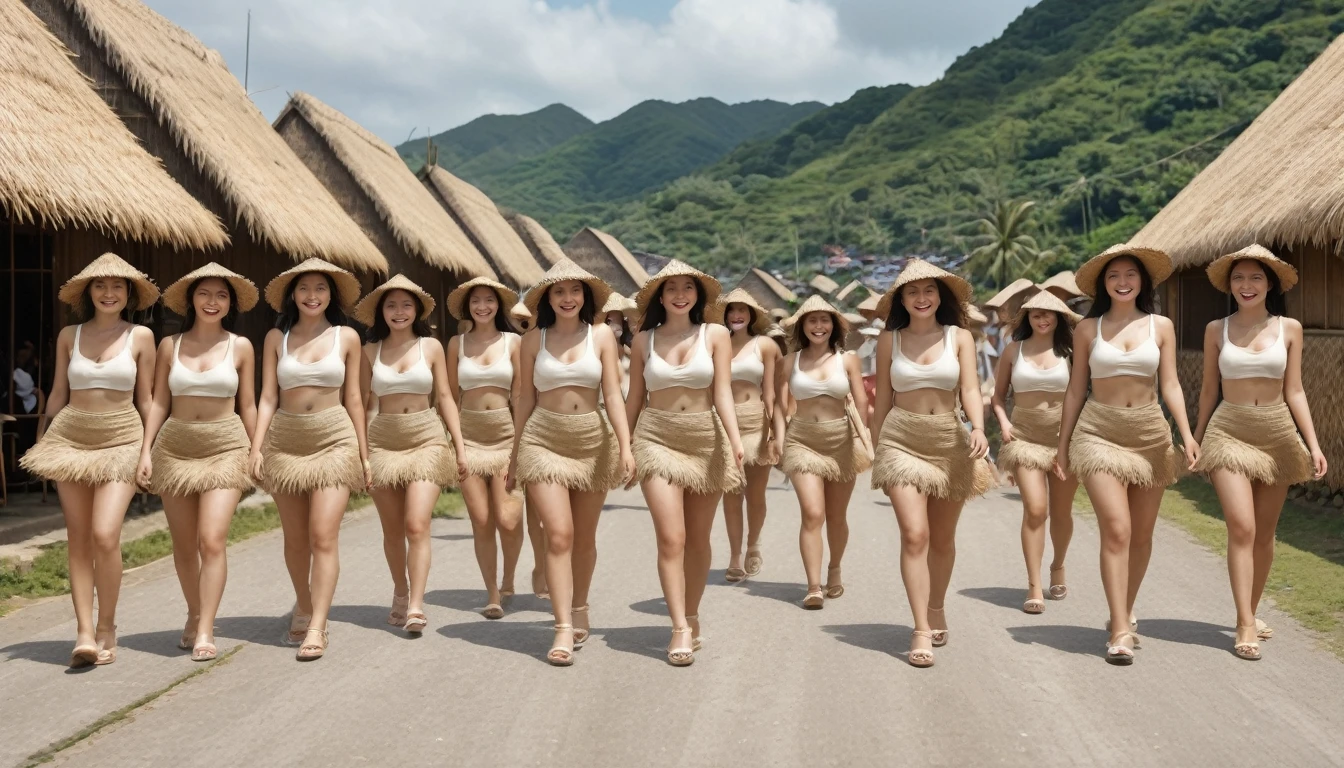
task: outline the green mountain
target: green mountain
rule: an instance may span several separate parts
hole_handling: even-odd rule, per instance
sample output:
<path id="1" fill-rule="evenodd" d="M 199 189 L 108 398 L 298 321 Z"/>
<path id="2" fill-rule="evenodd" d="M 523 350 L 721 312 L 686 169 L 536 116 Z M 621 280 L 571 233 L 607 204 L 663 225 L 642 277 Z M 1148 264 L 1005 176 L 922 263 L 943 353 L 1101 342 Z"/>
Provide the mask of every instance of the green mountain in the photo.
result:
<path id="1" fill-rule="evenodd" d="M 595 124 L 585 116 L 562 104 L 555 104 L 537 111 L 522 115 L 485 115 L 459 127 L 432 136 L 439 152 L 439 165 L 470 181 L 505 170 L 521 160 L 538 155 L 592 128 Z M 413 170 L 418 170 L 425 164 L 426 144 L 425 139 L 416 139 L 397 146 L 397 151 Z"/>

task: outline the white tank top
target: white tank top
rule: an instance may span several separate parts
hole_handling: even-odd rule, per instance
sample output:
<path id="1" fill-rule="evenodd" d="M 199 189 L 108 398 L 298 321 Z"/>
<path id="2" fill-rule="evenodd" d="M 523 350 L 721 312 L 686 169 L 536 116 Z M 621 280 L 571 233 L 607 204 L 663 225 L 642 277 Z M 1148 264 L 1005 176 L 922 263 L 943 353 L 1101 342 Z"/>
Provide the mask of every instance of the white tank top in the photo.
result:
<path id="1" fill-rule="evenodd" d="M 419 338 L 416 347 L 419 352 L 419 359 L 404 372 L 399 372 L 391 366 L 384 364 L 381 359 L 382 342 L 378 343 L 373 362 L 370 388 L 375 396 L 380 397 L 405 394 L 414 395 L 429 395 L 433 388 L 433 373 L 425 358 L 423 347 L 424 338 Z"/>
<path id="2" fill-rule="evenodd" d="M 543 392 L 563 387 L 581 387 L 599 390 L 602 378 L 602 364 L 594 348 L 591 325 L 586 325 L 587 332 L 584 352 L 579 359 L 571 363 L 562 363 L 549 352 L 546 346 L 546 329 L 541 329 L 540 347 L 534 363 L 534 385 L 538 391 Z"/>
<path id="3" fill-rule="evenodd" d="M 644 376 L 647 390 L 653 392 L 675 387 L 694 389 L 707 389 L 713 384 L 714 365 L 705 340 L 705 324 L 701 324 L 689 360 L 678 366 L 673 366 L 663 359 L 656 351 L 655 339 L 656 329 L 651 329 L 649 339 L 649 355 L 644 372 Z"/>
<path id="4" fill-rule="evenodd" d="M 137 367 L 132 352 L 132 337 L 134 326 L 124 334 L 122 347 L 118 354 L 108 361 L 100 363 L 86 357 L 80 352 L 80 342 L 82 325 L 78 325 L 75 332 L 72 353 L 67 369 L 68 381 L 71 390 L 101 389 L 124 392 L 133 391 L 136 383 Z"/>
<path id="5" fill-rule="evenodd" d="M 1257 378 L 1280 379 L 1284 377 L 1287 365 L 1287 352 L 1283 331 L 1283 319 L 1279 318 L 1279 330 L 1275 341 L 1267 348 L 1258 352 L 1253 352 L 1230 342 L 1228 335 L 1228 322 L 1226 317 L 1223 322 L 1223 341 L 1218 360 L 1218 366 L 1222 379 L 1233 380 Z"/>
<path id="6" fill-rule="evenodd" d="M 1011 373 L 1011 386 L 1014 392 L 1024 393 L 1029 392 L 1062 393 L 1067 390 L 1070 378 L 1069 361 L 1061 358 L 1054 366 L 1044 369 L 1038 367 L 1025 358 L 1020 343 Z"/>
<path id="7" fill-rule="evenodd" d="M 1133 350 L 1126 352 L 1102 339 L 1101 318 L 1097 318 L 1096 334 L 1092 342 L 1089 357 L 1090 376 L 1094 379 L 1099 379 L 1123 376 L 1130 376 L 1140 378 L 1152 378 L 1156 375 L 1160 360 L 1160 350 L 1155 339 L 1155 320 L 1150 314 L 1149 337 Z"/>
<path id="8" fill-rule="evenodd" d="M 503 333 L 504 341 L 504 353 L 488 366 L 482 366 L 469 357 L 465 356 L 466 335 L 459 336 L 458 375 L 458 383 L 461 390 L 466 391 L 486 387 L 491 387 L 509 390 L 512 386 L 514 372 L 510 351 L 510 344 L 515 335 L 511 333 Z"/>
<path id="9" fill-rule="evenodd" d="M 760 336 L 754 336 L 747 345 L 751 348 L 750 354 L 740 354 L 733 358 L 730 367 L 732 381 L 745 381 L 761 387 L 763 381 L 765 369 L 762 354 L 759 347 Z"/>
<path id="10" fill-rule="evenodd" d="M 239 376 L 235 365 L 233 352 L 235 335 L 230 332 L 225 356 L 223 360 L 205 371 L 196 372 L 189 369 L 180 363 L 179 354 L 181 335 L 179 334 L 174 342 L 173 359 L 168 379 L 170 393 L 174 396 L 230 398 L 236 397 L 239 384 Z"/>
<path id="11" fill-rule="evenodd" d="M 340 327 L 333 327 L 331 331 L 333 338 L 331 350 L 326 356 L 312 363 L 301 363 L 296 357 L 288 352 L 288 330 L 284 334 L 282 344 L 281 356 L 277 365 L 277 382 L 280 390 L 288 390 L 300 387 L 336 388 L 342 386 L 345 380 L 346 370 L 340 352 Z"/>
<path id="12" fill-rule="evenodd" d="M 960 381 L 960 364 L 955 352 L 955 334 L 958 326 L 945 326 L 943 342 L 944 348 L 938 359 L 929 364 L 919 364 L 906 357 L 901 350 L 901 335 L 899 330 L 893 332 L 893 348 L 892 359 L 889 371 L 893 390 L 899 393 L 909 392 L 920 389 L 932 389 L 950 391 L 957 389 Z"/>
<path id="13" fill-rule="evenodd" d="M 827 396 L 841 400 L 850 393 L 850 382 L 845 374 L 842 359 L 843 353 L 834 355 L 832 359 L 823 363 L 822 368 L 827 369 L 827 375 L 824 379 L 818 380 L 802 371 L 800 367 L 801 353 L 795 354 L 795 362 L 789 380 L 790 393 L 796 400 L 804 400 L 822 396 Z M 838 373 L 835 369 L 834 361 L 841 361 Z"/>

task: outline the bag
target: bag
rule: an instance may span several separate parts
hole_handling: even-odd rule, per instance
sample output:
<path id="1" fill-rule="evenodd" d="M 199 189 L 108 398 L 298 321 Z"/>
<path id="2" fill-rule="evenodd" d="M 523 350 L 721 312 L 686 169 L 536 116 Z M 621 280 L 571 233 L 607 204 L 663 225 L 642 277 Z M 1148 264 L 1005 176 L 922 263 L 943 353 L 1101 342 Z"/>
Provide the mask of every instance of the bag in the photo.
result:
<path id="1" fill-rule="evenodd" d="M 863 421 L 851 396 L 847 396 L 845 404 L 846 415 L 855 434 L 854 441 L 856 454 L 861 454 L 866 456 L 870 462 L 874 460 L 875 454 L 870 433 Z"/>

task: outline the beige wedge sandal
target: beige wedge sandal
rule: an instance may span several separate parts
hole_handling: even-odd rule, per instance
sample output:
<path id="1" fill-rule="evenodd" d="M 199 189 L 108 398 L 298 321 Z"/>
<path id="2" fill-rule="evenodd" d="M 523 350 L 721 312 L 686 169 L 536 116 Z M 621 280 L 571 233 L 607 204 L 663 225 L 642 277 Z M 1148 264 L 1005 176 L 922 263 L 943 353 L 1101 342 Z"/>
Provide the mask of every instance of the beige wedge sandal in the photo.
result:
<path id="1" fill-rule="evenodd" d="M 925 668 L 932 667 L 935 662 L 934 653 L 932 649 L 917 649 L 913 647 L 914 637 L 921 637 L 929 638 L 932 643 L 933 634 L 931 631 L 923 630 L 912 630 L 911 648 L 908 653 L 907 658 L 909 664 L 914 667 L 919 668 Z"/>
<path id="2" fill-rule="evenodd" d="M 695 660 L 693 647 L 684 648 L 675 646 L 667 651 L 667 655 L 668 663 L 673 666 L 682 667 L 690 666 Z M 692 631 L 690 627 L 684 627 L 671 630 L 675 639 L 677 635 L 688 634 Z"/>
<path id="3" fill-rule="evenodd" d="M 574 661 L 574 649 L 571 636 L 571 644 L 568 646 L 558 645 L 553 645 L 546 655 L 546 661 L 553 666 L 567 667 L 573 665 Z M 555 624 L 554 629 L 557 633 L 565 631 L 570 631 L 572 637 L 573 629 L 572 624 Z"/>

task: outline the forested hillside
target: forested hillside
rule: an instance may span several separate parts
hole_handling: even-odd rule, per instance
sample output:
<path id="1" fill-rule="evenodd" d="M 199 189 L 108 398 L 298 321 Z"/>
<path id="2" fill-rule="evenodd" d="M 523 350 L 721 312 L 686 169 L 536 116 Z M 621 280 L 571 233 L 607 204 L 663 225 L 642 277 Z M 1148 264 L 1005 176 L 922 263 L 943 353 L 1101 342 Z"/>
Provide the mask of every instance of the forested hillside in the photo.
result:
<path id="1" fill-rule="evenodd" d="M 485 115 L 459 127 L 434 135 L 433 140 L 438 148 L 440 165 L 469 180 L 505 170 L 521 160 L 535 156 L 593 127 L 594 123 L 582 114 L 562 104 L 555 104 L 525 115 Z M 396 148 L 413 170 L 418 170 L 425 162 L 426 142 L 423 137 L 406 142 Z"/>

